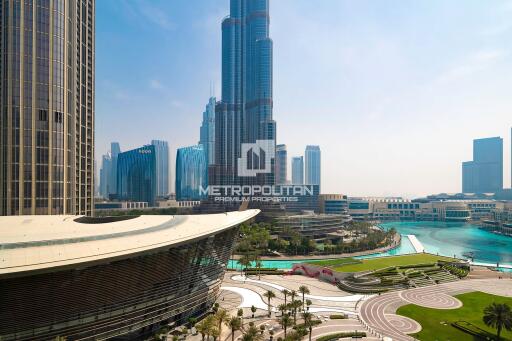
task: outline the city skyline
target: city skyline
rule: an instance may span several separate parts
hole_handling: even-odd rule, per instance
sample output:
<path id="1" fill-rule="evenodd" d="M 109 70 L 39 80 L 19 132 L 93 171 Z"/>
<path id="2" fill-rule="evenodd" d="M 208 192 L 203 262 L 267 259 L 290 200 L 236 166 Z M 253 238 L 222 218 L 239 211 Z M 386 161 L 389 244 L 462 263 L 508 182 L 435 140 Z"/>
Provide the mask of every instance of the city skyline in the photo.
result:
<path id="1" fill-rule="evenodd" d="M 277 143 L 287 143 L 289 155 L 301 155 L 305 144 L 319 144 L 323 152 L 322 183 L 324 192 L 339 192 L 357 195 L 401 195 L 410 197 L 439 192 L 459 192 L 461 183 L 460 162 L 471 159 L 471 140 L 498 135 L 504 138 L 504 187 L 510 187 L 510 110 L 512 104 L 505 91 L 510 85 L 510 49 L 504 42 L 510 33 L 505 14 L 512 10 L 510 2 L 496 1 L 489 7 L 474 2 L 464 7 L 435 2 L 410 4 L 392 12 L 375 3 L 363 2 L 357 5 L 344 2 L 327 1 L 315 7 L 305 2 L 271 1 L 271 34 L 276 46 L 274 53 L 275 97 L 274 116 L 279 125 Z M 133 60 L 122 60 L 123 66 L 132 66 L 133 74 L 120 77 L 111 60 L 128 46 L 124 32 L 113 30 L 103 37 L 98 33 L 98 67 L 103 73 L 97 82 L 98 92 L 97 110 L 103 114 L 98 125 L 97 156 L 105 153 L 109 140 L 119 140 L 130 148 L 152 137 L 169 140 L 172 161 L 177 147 L 193 144 L 198 138 L 197 131 L 212 80 L 220 90 L 220 21 L 229 10 L 229 1 L 211 1 L 199 7 L 180 1 L 170 4 L 159 2 L 127 4 L 120 13 L 113 15 L 114 6 L 108 3 L 98 4 L 98 27 L 110 28 L 107 17 L 134 36 L 130 44 L 138 44 L 150 32 L 158 32 L 156 38 L 164 41 L 153 47 L 166 59 L 157 57 L 151 68 L 136 69 L 148 59 L 136 52 Z M 105 124 L 122 113 L 134 121 L 129 125 L 123 122 L 117 136 L 105 136 Z M 142 121 L 136 117 L 144 105 L 149 106 L 143 118 L 152 124 L 146 129 L 134 132 Z M 309 82 L 303 84 L 291 69 L 309 59 L 301 73 Z M 424 58 L 425 48 L 433 49 L 443 58 Z M 191 68 L 196 68 L 183 83 L 174 81 Z M 114 94 L 113 104 L 105 106 L 106 96 L 101 92 Z M 438 15 L 440 20 L 435 30 L 427 23 Z M 285 29 L 289 24 L 297 28 L 297 33 L 290 36 Z M 300 135 L 310 128 L 311 140 L 303 141 Z M 138 82 L 130 88 L 123 84 L 134 83 L 125 77 L 137 77 Z M 179 18 L 188 18 L 195 9 L 191 25 Z M 460 11 L 465 15 L 454 16 L 454 24 L 446 20 Z M 158 16 L 145 15 L 159 9 Z M 111 58 L 104 56 L 106 45 Z M 365 55 L 361 60 L 355 59 L 356 55 Z M 318 82 L 320 77 L 325 79 L 324 85 Z"/>

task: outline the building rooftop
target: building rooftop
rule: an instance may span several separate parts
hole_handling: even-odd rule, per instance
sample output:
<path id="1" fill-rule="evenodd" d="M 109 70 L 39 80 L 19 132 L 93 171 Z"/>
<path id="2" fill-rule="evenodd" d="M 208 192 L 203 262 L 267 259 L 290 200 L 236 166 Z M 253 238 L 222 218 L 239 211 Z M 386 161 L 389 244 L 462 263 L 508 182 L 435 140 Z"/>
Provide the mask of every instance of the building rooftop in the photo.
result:
<path id="1" fill-rule="evenodd" d="M 0 217 L 0 276 L 28 271 L 44 270 L 55 267 L 69 266 L 89 262 L 100 262 L 105 259 L 122 258 L 130 255 L 198 239 L 230 228 L 256 216 L 260 210 L 248 210 L 218 214 L 198 215 L 177 215 L 173 216 L 155 215 L 150 216 L 94 218 L 71 216 L 18 216 Z"/>

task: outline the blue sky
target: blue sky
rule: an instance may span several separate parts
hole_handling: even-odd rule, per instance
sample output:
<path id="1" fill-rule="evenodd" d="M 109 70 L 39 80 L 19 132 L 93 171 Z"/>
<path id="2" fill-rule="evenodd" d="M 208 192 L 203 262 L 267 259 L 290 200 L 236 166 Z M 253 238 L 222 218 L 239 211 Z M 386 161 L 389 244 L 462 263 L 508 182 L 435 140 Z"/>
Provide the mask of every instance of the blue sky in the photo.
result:
<path id="1" fill-rule="evenodd" d="M 505 185 L 510 188 L 510 129 L 512 122 L 512 0 L 472 1 L 419 0 L 415 1 L 367 0 L 271 0 L 271 36 L 274 41 L 274 117 L 277 122 L 277 142 L 287 144 L 289 156 L 302 155 L 306 144 L 319 144 L 322 150 L 322 190 L 327 193 L 346 193 L 350 195 L 399 195 L 411 197 L 432 193 L 461 191 L 461 162 L 471 159 L 472 138 L 495 136 L 503 136 L 505 147 Z M 169 140 L 173 160 L 176 148 L 197 143 L 202 112 L 210 94 L 210 83 L 216 84 L 216 95 L 220 98 L 221 49 L 220 21 L 229 13 L 229 0 L 113 0 L 96 2 L 96 157 L 107 151 L 110 141 L 119 141 L 123 150 L 139 146 L 153 139 Z"/>

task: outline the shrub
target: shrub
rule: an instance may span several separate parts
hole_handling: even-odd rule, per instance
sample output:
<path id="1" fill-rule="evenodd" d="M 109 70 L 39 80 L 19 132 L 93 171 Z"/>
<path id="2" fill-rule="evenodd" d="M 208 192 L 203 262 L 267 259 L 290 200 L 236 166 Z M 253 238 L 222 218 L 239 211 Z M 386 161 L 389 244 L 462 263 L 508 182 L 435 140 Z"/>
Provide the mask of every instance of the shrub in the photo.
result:
<path id="1" fill-rule="evenodd" d="M 335 315 L 330 315 L 330 319 L 347 319 L 348 317 L 347 315 L 341 314 L 333 314 Z"/>
<path id="2" fill-rule="evenodd" d="M 364 332 L 342 332 L 338 333 L 335 333 L 327 335 L 317 338 L 317 341 L 328 341 L 335 340 L 339 338 L 348 337 L 366 337 L 366 333 Z"/>

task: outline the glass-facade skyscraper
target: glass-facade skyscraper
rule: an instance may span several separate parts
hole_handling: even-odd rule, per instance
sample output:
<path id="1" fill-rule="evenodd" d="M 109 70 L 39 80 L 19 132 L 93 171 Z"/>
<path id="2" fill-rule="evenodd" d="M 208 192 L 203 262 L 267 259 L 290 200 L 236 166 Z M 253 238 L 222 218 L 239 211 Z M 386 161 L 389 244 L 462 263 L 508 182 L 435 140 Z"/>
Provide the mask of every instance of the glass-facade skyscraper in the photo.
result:
<path id="1" fill-rule="evenodd" d="M 147 145 L 142 147 L 125 152 L 119 154 L 118 158 L 117 173 L 117 195 L 120 200 L 139 202 L 148 202 L 149 206 L 154 206 L 156 201 L 157 178 L 156 175 L 156 155 L 155 146 L 151 145 Z"/>
<path id="2" fill-rule="evenodd" d="M 100 175 L 99 195 L 103 198 L 108 198 L 110 193 L 110 189 L 111 183 L 109 179 L 112 171 L 112 159 L 110 153 L 106 153 L 108 154 L 103 155 L 101 164 Z"/>
<path id="3" fill-rule="evenodd" d="M 310 185 L 321 185 L 321 152 L 319 146 L 307 145 L 305 151 L 305 184 Z"/>
<path id="4" fill-rule="evenodd" d="M 273 43 L 269 36 L 269 0 L 230 0 L 230 15 L 222 21 L 222 100 L 216 105 L 215 129 L 216 133 L 215 146 L 215 165 L 210 168 L 210 183 L 217 185 L 249 184 L 274 184 L 274 159 L 270 159 L 271 165 L 270 172 L 257 174 L 257 176 L 238 176 L 238 160 L 241 156 L 241 143 L 254 143 L 258 140 L 272 140 L 274 151 L 276 134 L 272 111 L 273 103 L 273 67 L 272 63 Z"/>
<path id="5" fill-rule="evenodd" d="M 275 163 L 276 167 L 275 170 L 276 180 L 276 184 L 286 184 L 287 182 L 287 151 L 286 146 L 285 144 L 281 144 L 276 146 L 276 156 L 275 154 L 276 159 Z"/>
<path id="6" fill-rule="evenodd" d="M 298 156 L 300 157 L 293 157 L 292 160 L 292 184 L 296 185 L 300 185 L 304 184 L 304 160 L 303 156 Z"/>
<path id="7" fill-rule="evenodd" d="M 478 139 L 473 141 L 473 161 L 463 162 L 462 167 L 462 191 L 465 193 L 495 193 L 503 189 L 503 139 L 498 137 Z"/>
<path id="8" fill-rule="evenodd" d="M 117 142 L 111 142 L 111 154 L 110 152 L 111 160 L 111 167 L 110 176 L 108 180 L 108 187 L 109 189 L 108 194 L 111 195 L 117 195 L 117 171 L 118 157 L 121 152 L 120 144 Z"/>
<path id="9" fill-rule="evenodd" d="M 167 141 L 156 140 L 152 140 L 151 145 L 155 146 L 156 158 L 156 167 L 157 189 L 157 196 L 165 196 L 169 194 L 169 150 Z"/>
<path id="10" fill-rule="evenodd" d="M 201 185 L 205 190 L 208 182 L 206 155 L 203 145 L 196 145 L 194 146 L 180 148 L 177 150 L 176 161 L 176 179 L 175 177 L 176 199 L 179 201 L 200 200 L 206 197 L 200 193 L 200 189 Z"/>
<path id="11" fill-rule="evenodd" d="M 0 98 L 0 215 L 43 214 L 92 214 L 94 193 L 94 120 L 95 0 L 60 0 L 44 1 L 18 0 L 0 2 L 0 75 L 2 84 Z"/>
<path id="12" fill-rule="evenodd" d="M 200 128 L 200 139 L 199 144 L 203 145 L 208 165 L 213 165 L 215 162 L 215 112 L 216 98 L 211 96 L 203 114 L 202 124 Z"/>

